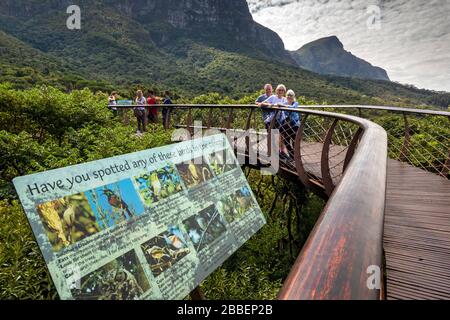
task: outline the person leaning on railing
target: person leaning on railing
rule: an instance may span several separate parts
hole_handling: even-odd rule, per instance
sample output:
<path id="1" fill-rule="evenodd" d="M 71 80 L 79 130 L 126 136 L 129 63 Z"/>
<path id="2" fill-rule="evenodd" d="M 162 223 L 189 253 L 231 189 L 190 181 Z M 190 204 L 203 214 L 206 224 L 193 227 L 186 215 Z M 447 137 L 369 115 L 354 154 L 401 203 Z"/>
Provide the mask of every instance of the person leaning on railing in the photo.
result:
<path id="1" fill-rule="evenodd" d="M 149 90 L 148 93 L 148 95 L 147 102 L 150 107 L 148 109 L 148 122 L 151 123 L 157 123 L 158 113 L 157 103 L 158 103 L 156 98 L 155 93 L 153 90 Z"/>
<path id="2" fill-rule="evenodd" d="M 300 126 L 301 116 L 300 112 L 285 112 L 285 121 L 280 131 L 284 138 L 285 143 L 290 156 L 294 158 L 294 153 L 295 137 L 298 130 Z M 287 90 L 287 106 L 290 108 L 297 108 L 300 106 L 296 100 L 296 96 L 294 90 Z"/>
<path id="3" fill-rule="evenodd" d="M 279 84 L 276 89 L 276 94 L 271 96 L 264 101 L 257 105 L 261 107 L 267 106 L 265 107 L 274 106 L 283 106 L 288 103 L 286 97 L 285 98 L 286 92 L 286 88 L 283 84 Z M 281 133 L 285 120 L 286 114 L 283 112 L 278 112 L 278 115 L 275 111 L 271 111 L 267 117 L 264 121 L 267 129 L 269 128 L 272 121 L 276 113 L 277 115 L 274 124 L 273 129 L 279 129 Z M 290 158 L 290 156 L 282 135 L 280 135 L 280 147 L 279 154 L 280 158 Z"/>
<path id="4" fill-rule="evenodd" d="M 256 105 L 261 106 L 259 105 L 268 99 L 268 98 L 272 96 L 273 89 L 271 84 L 266 84 L 264 87 L 265 93 L 258 97 L 256 101 L 255 100 Z M 273 112 L 263 110 L 262 113 L 263 120 L 265 123 L 267 131 L 268 129 L 269 124 L 270 126 L 270 121 L 267 123 L 266 124 L 266 119 L 270 117 Z"/>

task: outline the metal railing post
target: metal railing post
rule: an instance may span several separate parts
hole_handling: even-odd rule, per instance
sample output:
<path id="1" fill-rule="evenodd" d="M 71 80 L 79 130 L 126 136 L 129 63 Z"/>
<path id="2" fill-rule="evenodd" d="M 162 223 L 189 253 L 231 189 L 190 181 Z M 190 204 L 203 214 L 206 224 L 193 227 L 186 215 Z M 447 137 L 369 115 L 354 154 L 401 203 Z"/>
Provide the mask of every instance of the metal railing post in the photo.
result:
<path id="1" fill-rule="evenodd" d="M 321 159 L 321 168 L 322 178 L 326 193 L 329 197 L 331 195 L 335 187 L 334 183 L 333 183 L 330 171 L 329 160 L 329 155 L 330 147 L 335 129 L 339 119 L 335 119 L 332 124 L 330 128 L 327 132 L 323 146 L 322 154 Z"/>
<path id="2" fill-rule="evenodd" d="M 405 112 L 403 112 L 404 123 L 404 127 L 405 131 L 404 140 L 400 155 L 399 160 L 403 162 L 407 162 L 407 156 L 409 152 L 410 142 L 411 135 L 410 130 L 409 124 L 407 116 Z"/>

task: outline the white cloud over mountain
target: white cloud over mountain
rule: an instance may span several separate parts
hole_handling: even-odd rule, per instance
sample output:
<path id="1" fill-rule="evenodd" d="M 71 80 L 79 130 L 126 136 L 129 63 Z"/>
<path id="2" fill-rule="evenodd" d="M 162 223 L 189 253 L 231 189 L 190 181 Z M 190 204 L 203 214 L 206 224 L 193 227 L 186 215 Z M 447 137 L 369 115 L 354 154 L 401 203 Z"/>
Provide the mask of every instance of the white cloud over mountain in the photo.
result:
<path id="1" fill-rule="evenodd" d="M 345 49 L 377 66 L 386 69 L 391 79 L 402 83 L 413 84 L 421 88 L 450 91 L 450 0 L 306 0 L 248 0 L 254 19 L 258 22 L 272 29 L 282 37 L 287 49 L 294 50 L 309 42 L 326 36 L 335 35 L 343 42 Z M 367 12 L 370 5 L 376 5 L 380 10 L 380 21 L 376 17 L 376 11 Z"/>

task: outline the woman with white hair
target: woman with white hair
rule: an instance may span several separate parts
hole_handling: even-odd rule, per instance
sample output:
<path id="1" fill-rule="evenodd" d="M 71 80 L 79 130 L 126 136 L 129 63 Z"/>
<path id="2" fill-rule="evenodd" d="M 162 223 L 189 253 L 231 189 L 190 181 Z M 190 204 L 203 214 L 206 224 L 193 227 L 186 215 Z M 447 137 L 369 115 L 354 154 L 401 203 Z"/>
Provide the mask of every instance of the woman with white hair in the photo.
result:
<path id="1" fill-rule="evenodd" d="M 290 156 L 293 157 L 294 155 L 295 136 L 300 126 L 301 116 L 300 112 L 285 112 L 285 121 L 281 131 L 287 148 Z M 296 96 L 294 90 L 287 90 L 287 105 L 291 108 L 299 108 L 299 104 L 296 100 Z"/>
<path id="2" fill-rule="evenodd" d="M 276 89 L 276 94 L 269 97 L 269 98 L 262 102 L 257 105 L 261 107 L 264 106 L 282 106 L 287 104 L 287 99 L 285 98 L 286 92 L 286 88 L 283 84 L 279 84 Z M 270 112 L 264 120 L 267 129 L 269 128 L 270 124 L 272 121 L 275 114 L 275 112 Z M 284 122 L 284 113 L 280 111 L 277 117 L 277 121 L 279 125 L 282 125 L 282 122 Z"/>

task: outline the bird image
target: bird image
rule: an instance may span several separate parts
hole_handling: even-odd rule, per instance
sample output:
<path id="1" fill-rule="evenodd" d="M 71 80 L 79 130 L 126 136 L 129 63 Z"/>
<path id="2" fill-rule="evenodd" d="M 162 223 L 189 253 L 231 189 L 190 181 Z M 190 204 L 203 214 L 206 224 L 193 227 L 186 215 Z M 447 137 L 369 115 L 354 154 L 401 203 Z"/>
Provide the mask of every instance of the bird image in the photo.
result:
<path id="1" fill-rule="evenodd" d="M 211 178 L 211 172 L 207 169 L 209 168 L 204 168 L 202 169 L 203 181 L 205 181 Z"/>
<path id="2" fill-rule="evenodd" d="M 198 244 L 201 238 L 200 233 L 199 235 L 198 230 L 194 229 L 190 229 L 188 234 L 194 244 Z"/>
<path id="3" fill-rule="evenodd" d="M 73 206 L 69 205 L 67 209 L 64 211 L 63 216 L 63 220 L 66 225 L 68 232 L 68 239 L 71 243 L 72 241 L 72 233 L 73 229 L 75 226 L 75 210 Z"/>
<path id="4" fill-rule="evenodd" d="M 126 215 L 123 213 L 126 212 L 129 218 L 135 217 L 134 216 L 134 215 L 129 209 L 128 205 L 122 200 L 123 199 L 111 190 L 106 188 L 103 190 L 103 194 L 107 197 L 108 201 L 109 204 L 114 208 L 120 209 L 123 217 L 127 219 Z"/>
<path id="5" fill-rule="evenodd" d="M 192 161 L 190 161 L 188 167 L 188 169 L 195 183 L 198 183 L 200 180 L 200 178 L 197 172 L 197 168 Z"/>
<path id="6" fill-rule="evenodd" d="M 159 175 L 155 172 L 151 174 L 150 179 L 151 184 L 153 189 L 154 196 L 157 197 L 160 195 L 161 189 L 162 188 L 161 183 L 159 180 L 158 176 Z"/>
<path id="7" fill-rule="evenodd" d="M 239 209 L 240 207 L 241 211 L 243 211 L 247 208 L 248 204 L 248 199 L 243 196 L 240 192 L 237 192 L 236 197 L 236 199 L 239 205 Z"/>
<path id="8" fill-rule="evenodd" d="M 152 270 L 156 269 L 160 269 L 161 273 L 165 269 L 163 268 L 166 263 L 170 262 L 171 258 L 170 254 L 167 252 L 167 248 L 163 248 L 156 245 L 146 250 L 147 255 L 154 261 L 151 265 L 152 265 Z"/>
<path id="9" fill-rule="evenodd" d="M 175 248 L 179 249 L 184 247 L 187 245 L 183 234 L 178 228 L 178 227 L 171 226 L 169 229 L 169 232 L 173 235 L 168 236 L 169 244 L 173 245 Z"/>
<path id="10" fill-rule="evenodd" d="M 174 248 L 179 249 L 184 248 L 185 246 L 185 245 L 181 239 L 177 236 L 176 235 L 172 235 L 167 238 L 167 240 L 168 244 L 172 245 Z"/>

